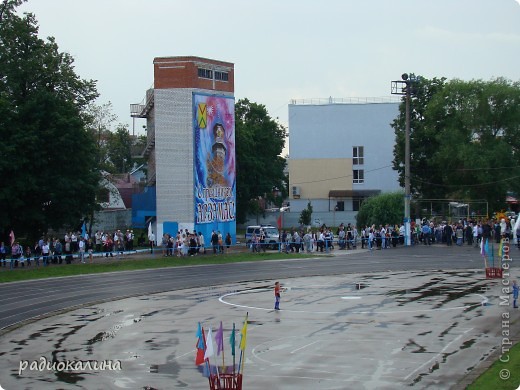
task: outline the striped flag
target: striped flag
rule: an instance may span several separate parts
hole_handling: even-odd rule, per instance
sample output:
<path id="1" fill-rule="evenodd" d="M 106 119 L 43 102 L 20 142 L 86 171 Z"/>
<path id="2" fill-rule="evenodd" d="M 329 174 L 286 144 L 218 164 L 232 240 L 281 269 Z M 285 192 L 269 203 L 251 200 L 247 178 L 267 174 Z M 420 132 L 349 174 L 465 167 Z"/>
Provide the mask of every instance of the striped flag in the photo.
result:
<path id="1" fill-rule="evenodd" d="M 197 336 L 196 352 L 196 356 L 195 363 L 197 365 L 203 364 L 204 362 L 205 346 L 205 341 L 204 330 L 199 322 L 196 336 Z"/>
<path id="2" fill-rule="evenodd" d="M 15 236 L 13 231 L 12 229 L 9 235 L 10 239 L 10 245 L 12 246 L 14 244 L 15 240 Z"/>

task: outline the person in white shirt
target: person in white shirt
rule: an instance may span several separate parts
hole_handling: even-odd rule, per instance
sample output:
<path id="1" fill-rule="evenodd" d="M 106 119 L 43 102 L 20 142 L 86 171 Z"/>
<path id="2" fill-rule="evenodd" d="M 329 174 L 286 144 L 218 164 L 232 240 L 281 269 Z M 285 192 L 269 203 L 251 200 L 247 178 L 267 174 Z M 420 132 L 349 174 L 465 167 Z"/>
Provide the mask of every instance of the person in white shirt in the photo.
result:
<path id="1" fill-rule="evenodd" d="M 356 226 L 353 226 L 352 233 L 353 240 L 352 245 L 353 243 L 353 249 L 355 249 L 357 248 L 357 244 L 358 236 L 359 234 Z"/>
<path id="2" fill-rule="evenodd" d="M 149 235 L 148 237 L 149 241 L 149 245 L 151 253 L 153 254 L 154 252 L 155 240 L 155 236 L 153 232 L 153 230 Z"/>
<path id="3" fill-rule="evenodd" d="M 102 235 L 100 231 L 96 231 L 95 236 L 95 248 L 96 252 L 101 252 L 102 242 Z"/>
<path id="4" fill-rule="evenodd" d="M 85 242 L 82 236 L 80 239 L 78 243 L 79 257 L 79 261 L 80 259 L 81 263 L 85 263 Z"/>
<path id="5" fill-rule="evenodd" d="M 78 239 L 75 233 L 73 232 L 71 235 L 70 239 L 72 244 L 72 251 L 75 252 L 78 250 Z"/>
<path id="6" fill-rule="evenodd" d="M 477 247 L 478 245 L 478 225 L 476 222 L 473 227 L 473 233 L 472 231 L 473 237 L 474 246 Z"/>
<path id="7" fill-rule="evenodd" d="M 199 232 L 198 238 L 199 252 L 205 254 L 205 240 L 203 235 L 202 232 Z"/>
<path id="8" fill-rule="evenodd" d="M 370 251 L 372 251 L 373 247 L 374 236 L 374 232 L 373 229 L 370 229 L 368 235 L 368 246 Z"/>
<path id="9" fill-rule="evenodd" d="M 42 247 L 42 251 L 43 265 L 45 266 L 49 265 L 48 264 L 50 249 L 49 244 L 47 240 L 44 240 L 43 246 Z"/>
<path id="10" fill-rule="evenodd" d="M 380 231 L 381 238 L 382 242 L 381 245 L 381 249 L 385 249 L 386 247 L 386 231 L 385 227 L 381 226 Z"/>

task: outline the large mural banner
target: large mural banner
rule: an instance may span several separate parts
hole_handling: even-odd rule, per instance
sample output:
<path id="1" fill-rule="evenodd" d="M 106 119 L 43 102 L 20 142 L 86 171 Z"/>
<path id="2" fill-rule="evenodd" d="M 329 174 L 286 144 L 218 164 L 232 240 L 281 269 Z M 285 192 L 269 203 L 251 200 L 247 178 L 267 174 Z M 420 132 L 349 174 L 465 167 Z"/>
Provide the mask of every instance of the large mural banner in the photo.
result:
<path id="1" fill-rule="evenodd" d="M 194 160 L 195 223 L 200 230 L 205 225 L 204 231 L 211 229 L 234 233 L 236 229 L 235 215 L 236 211 L 236 171 L 235 146 L 234 98 L 230 97 L 199 94 L 193 94 Z"/>

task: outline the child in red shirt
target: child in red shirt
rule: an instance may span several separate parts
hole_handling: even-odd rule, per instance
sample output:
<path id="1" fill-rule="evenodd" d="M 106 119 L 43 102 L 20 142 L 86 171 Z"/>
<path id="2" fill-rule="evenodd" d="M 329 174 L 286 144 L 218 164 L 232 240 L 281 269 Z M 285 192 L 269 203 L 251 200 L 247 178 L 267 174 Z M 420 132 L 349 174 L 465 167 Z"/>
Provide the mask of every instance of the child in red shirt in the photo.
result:
<path id="1" fill-rule="evenodd" d="M 275 284 L 274 290 L 275 298 L 275 305 L 274 309 L 276 310 L 280 310 L 279 303 L 280 305 L 280 295 L 281 287 L 279 282 L 277 281 Z"/>

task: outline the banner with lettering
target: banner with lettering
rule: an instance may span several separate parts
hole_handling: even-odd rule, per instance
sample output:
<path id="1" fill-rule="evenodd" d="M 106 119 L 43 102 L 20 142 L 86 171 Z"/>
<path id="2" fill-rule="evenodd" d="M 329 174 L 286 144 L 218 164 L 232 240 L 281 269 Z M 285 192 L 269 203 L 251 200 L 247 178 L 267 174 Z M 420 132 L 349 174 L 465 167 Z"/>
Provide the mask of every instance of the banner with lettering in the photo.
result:
<path id="1" fill-rule="evenodd" d="M 234 98 L 218 95 L 193 94 L 194 155 L 195 226 L 198 231 L 202 229 L 205 235 L 218 230 L 222 234 L 230 232 L 235 242 L 236 224 L 236 174 L 235 141 Z M 207 241 L 209 237 L 205 237 Z"/>

